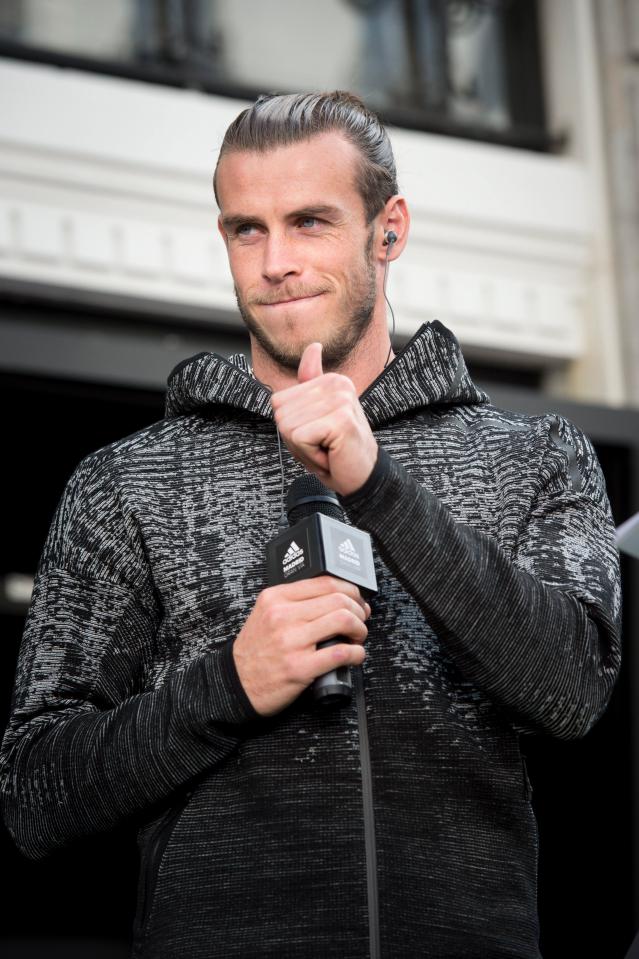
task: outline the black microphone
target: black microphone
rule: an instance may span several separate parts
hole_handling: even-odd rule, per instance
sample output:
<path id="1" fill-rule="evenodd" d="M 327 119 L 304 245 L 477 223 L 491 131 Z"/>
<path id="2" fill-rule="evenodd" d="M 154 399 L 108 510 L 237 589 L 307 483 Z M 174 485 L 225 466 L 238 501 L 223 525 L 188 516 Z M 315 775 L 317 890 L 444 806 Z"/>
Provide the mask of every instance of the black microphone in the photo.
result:
<path id="1" fill-rule="evenodd" d="M 335 493 L 326 487 L 312 474 L 306 474 L 293 481 L 287 497 L 287 514 L 290 526 L 267 544 L 267 569 L 269 585 L 277 585 L 328 573 L 353 583 L 359 587 L 365 597 L 377 593 L 377 587 L 370 535 L 345 523 L 343 510 Z M 314 700 L 323 706 L 347 705 L 351 698 L 352 686 L 349 666 L 342 666 L 316 678 L 311 686 Z M 336 636 L 316 644 L 320 648 L 349 641 L 343 637 Z"/>

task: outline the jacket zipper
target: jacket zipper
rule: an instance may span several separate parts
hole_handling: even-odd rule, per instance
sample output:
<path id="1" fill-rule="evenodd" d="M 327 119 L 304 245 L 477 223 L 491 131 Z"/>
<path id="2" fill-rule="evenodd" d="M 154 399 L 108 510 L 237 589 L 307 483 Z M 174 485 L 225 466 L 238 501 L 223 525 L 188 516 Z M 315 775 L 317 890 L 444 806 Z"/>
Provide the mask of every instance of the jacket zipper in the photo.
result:
<path id="1" fill-rule="evenodd" d="M 354 667 L 353 672 L 357 707 L 364 818 L 369 930 L 369 959 L 381 959 L 379 920 L 376 843 L 371 768 L 362 667 Z"/>

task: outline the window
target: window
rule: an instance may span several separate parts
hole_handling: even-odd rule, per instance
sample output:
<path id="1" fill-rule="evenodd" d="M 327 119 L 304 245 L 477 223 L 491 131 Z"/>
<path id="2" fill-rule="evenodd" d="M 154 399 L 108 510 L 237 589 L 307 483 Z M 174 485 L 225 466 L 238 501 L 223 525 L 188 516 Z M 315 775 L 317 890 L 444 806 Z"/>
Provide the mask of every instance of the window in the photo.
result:
<path id="1" fill-rule="evenodd" d="M 536 0 L 321 0 L 232 0 L 51 0 L 5 0 L 0 8 L 0 54 L 43 60 L 250 99 L 262 92 L 346 88 L 358 93 L 391 124 L 487 140 L 546 150 L 552 145 L 545 131 Z"/>

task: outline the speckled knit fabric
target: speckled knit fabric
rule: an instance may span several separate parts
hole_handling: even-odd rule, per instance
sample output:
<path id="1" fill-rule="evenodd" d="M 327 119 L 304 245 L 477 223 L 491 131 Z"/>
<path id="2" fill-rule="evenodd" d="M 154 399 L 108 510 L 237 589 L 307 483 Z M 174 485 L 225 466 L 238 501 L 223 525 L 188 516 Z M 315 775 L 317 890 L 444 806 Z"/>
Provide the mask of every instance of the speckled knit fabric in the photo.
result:
<path id="1" fill-rule="evenodd" d="M 139 825 L 140 881 L 133 954 L 144 959 L 204 959 L 242 957 L 364 959 L 368 954 L 367 892 L 357 707 L 322 714 L 306 695 L 268 721 L 256 716 L 234 670 L 231 644 L 265 583 L 265 543 L 276 534 L 280 505 L 280 469 L 268 392 L 253 378 L 244 360 L 203 354 L 177 368 L 170 381 L 165 420 L 87 457 L 71 477 L 45 544 L 20 653 L 11 719 L 1 748 L 3 816 L 18 847 L 31 858 L 127 819 Z M 533 731 L 566 738 L 584 735 L 604 710 L 619 669 L 619 573 L 611 518 L 602 475 L 589 440 L 559 415 L 528 417 L 495 408 L 470 381 L 455 337 L 437 321 L 425 326 L 361 398 L 382 450 L 366 487 L 344 500 L 348 520 L 372 533 L 380 592 L 374 600 L 363 672 L 373 781 L 382 955 L 387 959 L 537 959 L 536 831 L 519 737 Z M 285 454 L 286 485 L 303 470 Z"/>

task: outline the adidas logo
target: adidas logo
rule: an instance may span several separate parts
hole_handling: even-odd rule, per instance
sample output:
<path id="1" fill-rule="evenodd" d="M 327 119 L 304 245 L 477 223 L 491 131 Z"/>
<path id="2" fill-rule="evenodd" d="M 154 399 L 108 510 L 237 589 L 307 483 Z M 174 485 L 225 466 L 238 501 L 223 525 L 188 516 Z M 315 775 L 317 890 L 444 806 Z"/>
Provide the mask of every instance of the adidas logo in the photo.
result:
<path id="1" fill-rule="evenodd" d="M 354 547 L 349 537 L 339 545 L 339 552 L 347 554 L 353 556 L 359 559 L 358 554 Z"/>
<path id="2" fill-rule="evenodd" d="M 290 544 L 283 558 L 283 571 L 285 575 L 289 575 L 295 570 L 304 564 L 304 552 L 302 548 L 298 546 L 294 540 Z"/>
<path id="3" fill-rule="evenodd" d="M 293 541 L 292 541 L 284 557 L 284 561 L 287 562 L 303 554 L 303 550 Z"/>
<path id="4" fill-rule="evenodd" d="M 359 567 L 361 565 L 360 558 L 350 538 L 348 538 L 339 545 L 338 549 L 340 557 L 343 561 Z"/>

